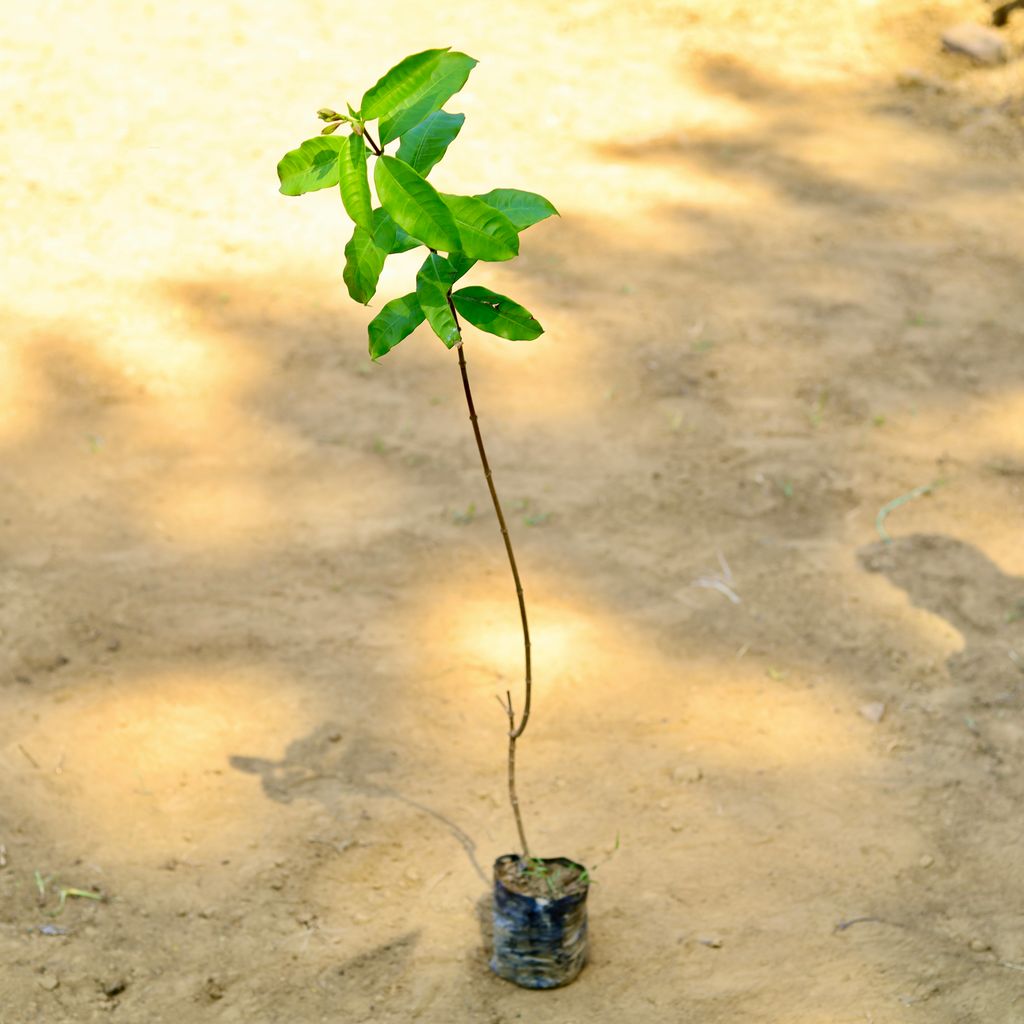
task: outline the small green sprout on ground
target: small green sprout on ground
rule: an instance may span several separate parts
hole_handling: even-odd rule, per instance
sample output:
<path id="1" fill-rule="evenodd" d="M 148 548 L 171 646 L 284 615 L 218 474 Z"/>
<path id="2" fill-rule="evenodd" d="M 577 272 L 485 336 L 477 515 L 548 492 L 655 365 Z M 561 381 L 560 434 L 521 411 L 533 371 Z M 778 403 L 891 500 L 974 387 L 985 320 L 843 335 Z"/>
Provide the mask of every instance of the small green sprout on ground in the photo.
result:
<path id="1" fill-rule="evenodd" d="M 68 898 L 82 898 L 102 903 L 106 897 L 100 892 L 62 885 L 54 881 L 52 876 L 44 876 L 37 869 L 34 873 L 34 879 L 39 899 L 40 906 L 45 905 L 50 891 L 55 892 L 58 897 L 57 907 L 46 912 L 54 918 L 63 912 Z"/>
<path id="2" fill-rule="evenodd" d="M 498 338 L 514 341 L 533 340 L 544 332 L 539 321 L 517 301 L 480 285 L 454 286 L 479 262 L 507 262 L 519 254 L 521 231 L 558 212 L 543 195 L 503 187 L 467 196 L 443 191 L 427 180 L 463 128 L 466 116 L 442 108 L 465 84 L 477 61 L 465 54 L 444 47 L 413 54 L 393 67 L 363 95 L 358 109 L 347 103 L 345 113 L 324 106 L 316 114 L 324 124 L 320 134 L 287 153 L 278 165 L 281 192 L 289 196 L 338 187 L 343 209 L 355 226 L 344 250 L 343 280 L 352 299 L 367 306 L 374 297 L 387 257 L 419 248 L 426 250 L 411 292 L 388 300 L 368 325 L 369 355 L 377 362 L 425 322 L 448 350 L 455 349 L 477 448 L 513 576 L 523 631 L 525 666 L 524 705 L 518 717 L 509 694 L 501 704 L 509 720 L 508 791 L 524 856 L 530 857 L 515 787 L 515 742 L 524 732 L 530 714 L 532 681 L 529 634 L 524 597 L 510 539 L 482 441 L 463 351 L 463 321 Z M 471 505 L 463 521 L 471 521 L 475 508 Z"/>

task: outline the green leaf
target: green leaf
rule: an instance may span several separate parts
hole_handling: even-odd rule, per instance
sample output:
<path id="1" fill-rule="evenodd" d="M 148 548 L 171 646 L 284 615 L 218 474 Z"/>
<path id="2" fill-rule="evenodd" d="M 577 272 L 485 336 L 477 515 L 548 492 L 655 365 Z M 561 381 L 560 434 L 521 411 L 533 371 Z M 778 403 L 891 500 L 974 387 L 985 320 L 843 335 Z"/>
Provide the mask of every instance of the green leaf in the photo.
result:
<path id="1" fill-rule="evenodd" d="M 456 281 L 465 275 L 478 261 L 470 258 L 464 253 L 458 252 L 448 254 L 447 260 L 455 276 L 453 280 Z"/>
<path id="2" fill-rule="evenodd" d="M 488 205 L 502 213 L 511 221 L 519 232 L 552 215 L 559 215 L 555 207 L 546 199 L 538 194 L 516 189 L 495 189 L 488 193 L 477 197 Z"/>
<path id="3" fill-rule="evenodd" d="M 542 326 L 525 308 L 507 297 L 480 286 L 470 286 L 454 292 L 452 297 L 458 313 L 479 329 L 509 340 L 532 340 L 544 332 Z"/>
<path id="4" fill-rule="evenodd" d="M 394 254 L 405 252 L 418 247 L 423 244 L 418 239 L 414 238 L 401 228 L 396 225 L 396 239 L 391 251 Z"/>
<path id="5" fill-rule="evenodd" d="M 388 213 L 382 207 L 373 211 L 375 224 L 382 225 L 386 222 L 390 224 L 394 230 L 394 238 L 388 253 L 392 254 L 405 252 L 424 244 L 418 240 L 412 237 L 395 223 Z"/>
<path id="6" fill-rule="evenodd" d="M 319 136 L 302 142 L 299 148 L 286 153 L 279 163 L 277 169 L 280 181 L 280 192 L 286 195 L 295 196 L 339 184 L 339 152 L 344 144 L 344 139 Z"/>
<path id="7" fill-rule="evenodd" d="M 457 136 L 465 120 L 465 114 L 451 114 L 439 109 L 417 126 L 404 134 L 396 156 L 410 165 L 425 178 L 444 155 L 448 146 Z"/>
<path id="8" fill-rule="evenodd" d="M 350 218 L 359 226 L 368 231 L 373 229 L 372 207 L 367 172 L 367 161 L 368 151 L 362 136 L 354 132 L 346 138 L 346 144 L 339 154 L 340 184 L 342 202 Z"/>
<path id="9" fill-rule="evenodd" d="M 388 114 L 380 116 L 380 141 L 382 146 L 404 134 L 440 108 L 463 87 L 477 61 L 463 53 L 446 52 L 433 68 L 430 77 L 410 91 L 400 103 L 393 105 Z"/>
<path id="10" fill-rule="evenodd" d="M 446 252 L 461 250 L 459 232 L 451 213 L 434 188 L 420 175 L 405 163 L 391 156 L 383 155 L 377 159 L 374 170 L 374 179 L 381 204 L 398 226 L 429 247 Z"/>
<path id="11" fill-rule="evenodd" d="M 344 251 L 346 260 L 343 275 L 350 296 L 356 301 L 366 305 L 375 293 L 380 274 L 386 259 L 395 243 L 397 227 L 383 209 L 373 210 L 372 221 L 374 228 L 372 232 L 357 224 L 352 236 Z"/>
<path id="12" fill-rule="evenodd" d="M 383 356 L 415 330 L 423 322 L 425 315 L 419 304 L 415 293 L 410 293 L 387 303 L 368 326 L 369 342 L 369 351 L 372 359 L 376 360 Z"/>
<path id="13" fill-rule="evenodd" d="M 363 96 L 359 113 L 363 121 L 386 116 L 419 91 L 428 82 L 441 59 L 450 48 L 427 50 L 407 57 L 393 67 L 374 85 Z"/>
<path id="14" fill-rule="evenodd" d="M 416 275 L 416 297 L 431 327 L 449 349 L 461 340 L 457 325 L 448 302 L 447 293 L 455 279 L 455 274 L 447 260 L 435 254 L 430 254 Z"/>
<path id="15" fill-rule="evenodd" d="M 440 194 L 443 201 L 451 213 L 461 239 L 459 250 L 470 258 L 488 261 L 502 261 L 511 259 L 517 255 L 519 248 L 518 234 L 515 227 L 507 217 L 476 197 Z"/>

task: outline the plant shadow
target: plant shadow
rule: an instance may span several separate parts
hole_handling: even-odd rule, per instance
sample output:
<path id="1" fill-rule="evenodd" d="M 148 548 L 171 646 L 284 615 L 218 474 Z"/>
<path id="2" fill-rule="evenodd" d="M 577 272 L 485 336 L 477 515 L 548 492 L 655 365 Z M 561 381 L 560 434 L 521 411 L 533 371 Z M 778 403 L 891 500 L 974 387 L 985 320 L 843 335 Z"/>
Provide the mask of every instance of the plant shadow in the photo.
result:
<path id="1" fill-rule="evenodd" d="M 264 793 L 273 801 L 288 804 L 298 798 L 314 799 L 335 813 L 341 808 L 346 794 L 351 793 L 397 801 L 421 813 L 444 828 L 459 845 L 479 878 L 486 883 L 487 879 L 477 857 L 477 845 L 473 838 L 451 818 L 425 803 L 405 795 L 384 780 L 398 759 L 395 751 L 384 749 L 374 739 L 362 734 L 352 739 L 345 737 L 338 723 L 326 722 L 309 734 L 290 742 L 282 759 L 277 761 L 245 755 L 232 755 L 228 761 L 235 770 L 259 776 Z"/>

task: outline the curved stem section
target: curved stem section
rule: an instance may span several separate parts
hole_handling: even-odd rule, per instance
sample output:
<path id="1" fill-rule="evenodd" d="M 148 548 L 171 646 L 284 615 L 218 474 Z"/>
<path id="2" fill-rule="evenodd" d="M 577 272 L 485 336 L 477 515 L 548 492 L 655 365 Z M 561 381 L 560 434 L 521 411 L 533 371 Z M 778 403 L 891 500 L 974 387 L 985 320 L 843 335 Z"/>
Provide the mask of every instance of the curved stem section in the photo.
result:
<path id="1" fill-rule="evenodd" d="M 524 855 L 529 858 L 529 848 L 525 837 L 515 785 L 515 742 L 524 732 L 530 715 L 532 692 L 532 669 L 530 636 L 523 589 L 508 529 L 494 484 L 492 474 L 482 439 L 469 380 L 462 342 L 457 345 L 459 365 L 467 404 L 480 459 L 504 543 L 515 586 L 521 619 L 524 646 L 525 678 L 524 707 L 517 725 L 510 693 L 507 696 L 506 712 L 509 719 L 509 744 L 508 767 L 509 795 Z"/>

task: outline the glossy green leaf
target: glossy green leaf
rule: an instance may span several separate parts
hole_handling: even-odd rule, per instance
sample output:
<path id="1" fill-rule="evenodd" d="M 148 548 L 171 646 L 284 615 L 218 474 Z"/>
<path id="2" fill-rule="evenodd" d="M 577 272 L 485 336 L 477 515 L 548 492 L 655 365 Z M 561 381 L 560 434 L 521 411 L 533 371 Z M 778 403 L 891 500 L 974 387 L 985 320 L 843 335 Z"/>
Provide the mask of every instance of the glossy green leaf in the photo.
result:
<path id="1" fill-rule="evenodd" d="M 382 146 L 404 134 L 440 108 L 463 87 L 477 61 L 463 53 L 446 52 L 433 68 L 430 77 L 408 93 L 401 102 L 393 106 L 389 113 L 380 117 L 380 141 Z"/>
<path id="2" fill-rule="evenodd" d="M 358 224 L 355 228 L 352 237 L 345 248 L 345 265 L 343 277 L 350 296 L 357 302 L 367 304 L 375 294 L 378 281 L 387 256 L 392 252 L 396 237 L 397 227 L 383 209 L 376 209 L 372 214 L 373 231 L 368 231 Z"/>
<path id="3" fill-rule="evenodd" d="M 413 332 L 426 318 L 419 304 L 415 293 L 410 293 L 387 303 L 368 326 L 370 356 L 375 360 L 379 359 Z"/>
<path id="4" fill-rule="evenodd" d="M 396 224 L 387 212 L 383 208 L 374 209 L 375 224 L 387 222 L 393 227 L 395 234 L 389 253 L 393 254 L 405 252 L 424 244 L 418 240 L 414 238 Z"/>
<path id="5" fill-rule="evenodd" d="M 448 254 L 447 260 L 454 274 L 454 281 L 458 280 L 462 277 L 477 263 L 476 259 L 469 258 L 465 253 L 458 252 Z"/>
<path id="6" fill-rule="evenodd" d="M 377 159 L 374 170 L 374 179 L 381 204 L 398 226 L 429 247 L 446 252 L 461 250 L 459 231 L 448 207 L 431 185 L 407 164 L 391 156 L 383 155 Z"/>
<path id="7" fill-rule="evenodd" d="M 451 114 L 439 109 L 417 126 L 404 134 L 396 156 L 411 166 L 425 178 L 434 166 L 441 160 L 450 144 L 457 136 L 465 120 L 465 114 Z"/>
<path id="8" fill-rule="evenodd" d="M 280 192 L 285 195 L 294 196 L 337 185 L 339 181 L 339 152 L 345 143 L 345 139 L 328 136 L 319 136 L 302 142 L 299 148 L 286 153 L 279 163 L 277 169 L 280 181 Z"/>
<path id="9" fill-rule="evenodd" d="M 546 199 L 538 194 L 516 189 L 495 189 L 488 193 L 477 197 L 485 203 L 503 214 L 511 221 L 519 232 L 552 215 L 558 215 L 556 208 Z"/>
<path id="10" fill-rule="evenodd" d="M 428 82 L 441 59 L 450 48 L 425 50 L 405 58 L 386 73 L 363 96 L 359 113 L 364 121 L 387 116 L 411 97 L 417 95 Z"/>
<path id="11" fill-rule="evenodd" d="M 432 252 L 427 258 L 417 274 L 416 281 L 416 297 L 432 329 L 449 349 L 461 340 L 458 327 L 448 302 L 447 293 L 455 279 L 455 274 L 447 260 Z"/>
<path id="12" fill-rule="evenodd" d="M 515 227 L 507 217 L 476 197 L 441 194 L 441 198 L 451 213 L 461 239 L 459 250 L 471 258 L 489 261 L 502 261 L 514 258 L 519 251 L 519 238 Z"/>
<path id="13" fill-rule="evenodd" d="M 396 239 L 391 251 L 394 254 L 405 252 L 423 245 L 418 239 L 414 238 L 401 228 L 396 225 Z"/>
<path id="14" fill-rule="evenodd" d="M 539 322 L 523 307 L 509 298 L 479 286 L 470 286 L 454 292 L 452 297 L 458 313 L 479 329 L 509 340 L 532 340 L 544 332 Z"/>
<path id="15" fill-rule="evenodd" d="M 356 224 L 370 232 L 373 228 L 372 207 L 368 180 L 367 165 L 368 151 L 363 137 L 354 132 L 345 139 L 346 144 L 339 154 L 340 186 L 342 201 L 347 213 Z"/>

